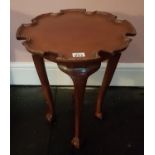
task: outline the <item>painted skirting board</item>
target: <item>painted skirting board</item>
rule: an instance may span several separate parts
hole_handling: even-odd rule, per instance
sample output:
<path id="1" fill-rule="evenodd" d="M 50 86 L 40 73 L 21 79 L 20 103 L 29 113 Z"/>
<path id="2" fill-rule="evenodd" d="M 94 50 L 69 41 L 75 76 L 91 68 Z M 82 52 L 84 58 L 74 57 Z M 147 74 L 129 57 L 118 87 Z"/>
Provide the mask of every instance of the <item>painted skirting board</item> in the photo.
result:
<path id="1" fill-rule="evenodd" d="M 113 86 L 144 86 L 144 67 L 143 63 L 119 63 L 114 74 L 111 84 Z M 10 76 L 10 81 L 11 85 L 40 85 L 40 82 L 36 71 L 33 62 L 11 62 L 10 70 L 11 72 Z M 73 85 L 73 83 L 69 76 L 64 73 L 61 71 L 59 69 L 55 63 L 47 62 L 46 63 L 46 68 L 50 84 L 53 85 Z M 96 86 L 102 85 L 101 84 L 106 66 L 105 62 L 98 71 L 89 77 L 87 84 L 87 85 Z"/>

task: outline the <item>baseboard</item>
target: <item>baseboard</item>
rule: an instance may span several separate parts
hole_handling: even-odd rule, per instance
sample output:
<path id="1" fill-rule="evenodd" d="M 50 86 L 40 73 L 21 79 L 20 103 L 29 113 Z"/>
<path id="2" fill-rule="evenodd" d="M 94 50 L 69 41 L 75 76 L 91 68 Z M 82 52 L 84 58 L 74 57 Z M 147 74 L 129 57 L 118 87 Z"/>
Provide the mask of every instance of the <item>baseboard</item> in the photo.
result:
<path id="1" fill-rule="evenodd" d="M 111 84 L 113 86 L 144 86 L 144 67 L 143 63 L 119 63 L 116 70 L 113 78 Z M 31 62 L 11 62 L 11 75 L 10 79 L 11 85 L 40 85 L 40 82 L 33 63 Z M 73 85 L 73 83 L 69 76 L 65 74 L 61 71 L 58 68 L 56 64 L 47 62 L 46 64 L 46 68 L 50 84 L 53 85 Z M 104 73 L 106 65 L 105 62 L 98 71 L 89 77 L 87 84 L 88 85 L 97 86 L 101 85 L 102 80 Z"/>

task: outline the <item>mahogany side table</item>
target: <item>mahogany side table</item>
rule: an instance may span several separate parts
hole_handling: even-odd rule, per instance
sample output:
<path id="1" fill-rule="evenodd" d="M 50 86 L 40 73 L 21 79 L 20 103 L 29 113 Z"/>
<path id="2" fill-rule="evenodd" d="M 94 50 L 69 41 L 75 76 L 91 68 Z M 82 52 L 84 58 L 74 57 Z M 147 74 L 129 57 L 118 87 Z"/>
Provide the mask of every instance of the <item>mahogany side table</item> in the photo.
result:
<path id="1" fill-rule="evenodd" d="M 80 116 L 81 106 L 83 101 L 86 83 L 89 76 L 100 68 L 101 62 L 107 60 L 107 65 L 105 73 L 102 84 L 99 91 L 96 104 L 95 115 L 97 118 L 102 119 L 102 110 L 101 112 L 102 103 L 106 90 L 110 83 L 112 78 L 118 62 L 121 55 L 121 52 L 127 48 L 131 40 L 128 36 L 132 36 L 136 35 L 135 28 L 126 20 L 118 20 L 117 17 L 109 13 L 99 11 L 89 12 L 84 9 L 70 9 L 66 10 L 62 10 L 58 13 L 49 13 L 40 15 L 33 19 L 31 23 L 27 24 L 23 24 L 18 28 L 16 36 L 18 40 L 26 40 L 22 43 L 25 47 L 32 55 L 35 66 L 42 85 L 44 95 L 46 100 L 47 106 L 47 110 L 46 117 L 49 122 L 51 122 L 55 116 L 53 98 L 50 89 L 49 81 L 48 80 L 44 63 L 44 58 L 57 63 L 58 67 L 64 72 L 70 76 L 73 81 L 74 85 L 75 109 L 75 117 L 74 136 L 71 142 L 76 148 L 80 148 Z"/>

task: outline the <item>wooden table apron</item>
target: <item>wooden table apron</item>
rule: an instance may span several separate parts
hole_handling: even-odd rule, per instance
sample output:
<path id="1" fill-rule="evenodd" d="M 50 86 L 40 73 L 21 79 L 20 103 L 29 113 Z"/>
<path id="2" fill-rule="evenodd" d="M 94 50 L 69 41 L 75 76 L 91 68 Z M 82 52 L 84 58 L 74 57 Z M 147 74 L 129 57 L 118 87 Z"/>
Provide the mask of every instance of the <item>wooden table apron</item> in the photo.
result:
<path id="1" fill-rule="evenodd" d="M 41 82 L 42 87 L 45 99 L 46 99 L 47 107 L 46 117 L 49 122 L 53 120 L 55 116 L 54 103 L 46 71 L 44 62 L 44 58 L 54 62 L 58 65 L 59 69 L 70 76 L 73 81 L 74 86 L 75 110 L 75 118 L 74 133 L 72 141 L 71 141 L 75 148 L 80 148 L 80 121 L 81 107 L 83 103 L 85 89 L 88 77 L 99 69 L 103 61 L 107 60 L 107 65 L 104 76 L 103 81 L 98 94 L 96 104 L 95 115 L 98 119 L 102 119 L 102 106 L 104 98 L 105 93 L 111 81 L 119 60 L 121 53 L 128 45 L 131 40 L 126 37 L 131 36 L 136 34 L 134 27 L 126 21 L 121 21 L 116 19 L 116 17 L 111 14 L 103 12 L 86 12 L 86 10 L 76 9 L 78 10 L 69 10 L 63 10 L 59 13 L 55 14 L 50 13 L 50 17 L 57 16 L 57 18 L 61 16 L 65 19 L 65 14 L 67 19 L 63 22 L 70 19 L 74 19 L 73 16 L 78 17 L 77 20 L 86 18 L 87 14 L 93 18 L 98 22 L 101 16 L 107 20 L 107 19 L 111 22 L 118 23 L 122 24 L 122 30 L 125 34 L 123 39 L 117 39 L 118 45 L 112 42 L 113 48 L 105 44 L 103 47 L 100 47 L 99 43 L 97 43 L 99 47 L 98 48 L 96 44 L 92 45 L 92 48 L 96 48 L 101 49 L 93 52 L 96 54 L 91 55 L 89 50 L 91 47 L 86 47 L 89 45 L 84 45 L 79 41 L 81 46 L 86 50 L 86 57 L 78 58 L 73 58 L 68 54 L 74 52 L 74 46 L 73 49 L 69 48 L 65 45 L 66 40 L 61 39 L 64 44 L 64 51 L 63 47 L 55 46 L 55 50 L 57 48 L 60 50 L 65 52 L 56 53 L 49 51 L 55 51 L 50 48 L 48 52 L 46 48 L 51 47 L 45 43 L 41 46 L 39 39 L 35 42 L 32 38 L 39 38 L 40 36 L 35 37 L 36 33 L 38 36 L 39 32 L 37 34 L 34 29 L 37 24 L 47 16 L 49 16 L 49 14 L 45 14 L 37 17 L 33 19 L 31 24 L 23 25 L 17 30 L 17 39 L 22 40 L 27 40 L 23 44 L 30 53 L 32 53 L 32 57 L 39 77 Z M 70 50 L 68 53 L 66 52 L 67 48 Z M 34 31 L 29 31 L 31 27 Z M 34 33 L 34 37 L 30 35 Z M 72 33 L 72 37 L 76 37 Z M 88 23 L 91 21 L 88 19 Z M 82 41 L 86 41 L 83 38 Z M 107 51 L 103 50 L 107 48 Z M 45 41 L 43 40 L 41 43 Z M 42 50 L 38 49 L 41 48 Z M 120 32 L 120 26 L 119 30 Z M 70 38 L 67 39 L 70 40 Z M 73 42 L 74 45 L 74 39 Z"/>

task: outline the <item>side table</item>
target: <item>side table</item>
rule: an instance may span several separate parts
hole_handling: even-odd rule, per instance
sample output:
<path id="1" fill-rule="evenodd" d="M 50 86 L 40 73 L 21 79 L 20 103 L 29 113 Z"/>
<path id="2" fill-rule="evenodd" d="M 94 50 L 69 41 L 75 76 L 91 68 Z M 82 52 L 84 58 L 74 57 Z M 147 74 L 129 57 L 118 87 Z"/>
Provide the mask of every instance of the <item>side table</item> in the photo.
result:
<path id="1" fill-rule="evenodd" d="M 127 48 L 131 40 L 128 36 L 132 36 L 136 35 L 135 28 L 126 20 L 118 20 L 116 16 L 115 16 L 110 13 L 98 11 L 90 12 L 83 9 L 70 9 L 66 10 L 62 10 L 58 13 L 51 13 L 43 14 L 34 18 L 30 24 L 23 24 L 18 28 L 16 36 L 18 40 L 26 40 L 22 43 L 25 47 L 32 55 L 35 66 L 42 85 L 44 95 L 46 100 L 47 106 L 46 118 L 50 123 L 55 116 L 54 106 L 53 99 L 50 89 L 49 81 L 48 80 L 44 63 L 44 58 L 57 63 L 58 67 L 64 72 L 70 76 L 73 81 L 74 85 L 75 109 L 75 118 L 74 135 L 72 141 L 71 141 L 75 148 L 80 148 L 80 116 L 81 106 L 83 101 L 86 83 L 89 76 L 100 68 L 101 62 L 107 60 L 107 65 L 105 73 L 102 84 L 99 91 L 96 104 L 95 115 L 97 118 L 102 119 L 102 102 L 104 98 L 105 93 L 111 81 L 122 51 Z"/>

